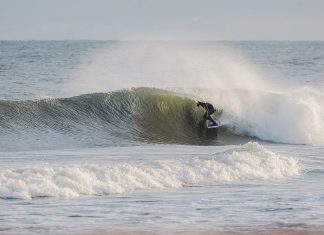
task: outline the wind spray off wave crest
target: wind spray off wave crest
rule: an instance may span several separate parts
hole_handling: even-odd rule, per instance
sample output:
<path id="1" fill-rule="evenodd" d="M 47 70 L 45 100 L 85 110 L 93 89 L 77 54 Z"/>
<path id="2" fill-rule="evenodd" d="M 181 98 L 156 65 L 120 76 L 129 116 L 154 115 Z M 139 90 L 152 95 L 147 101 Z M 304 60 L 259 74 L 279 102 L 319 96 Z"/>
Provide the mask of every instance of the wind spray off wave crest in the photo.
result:
<path id="1" fill-rule="evenodd" d="M 71 96 L 89 93 L 111 91 L 136 87 L 175 88 L 182 89 L 205 88 L 236 88 L 249 89 L 265 87 L 263 77 L 260 71 L 251 65 L 248 58 L 243 55 L 240 50 L 231 48 L 228 44 L 224 43 L 188 42 L 173 42 L 117 42 L 107 45 L 107 47 L 96 52 L 84 60 L 75 72 L 71 75 L 71 79 L 63 85 L 63 96 L 71 97 Z"/>

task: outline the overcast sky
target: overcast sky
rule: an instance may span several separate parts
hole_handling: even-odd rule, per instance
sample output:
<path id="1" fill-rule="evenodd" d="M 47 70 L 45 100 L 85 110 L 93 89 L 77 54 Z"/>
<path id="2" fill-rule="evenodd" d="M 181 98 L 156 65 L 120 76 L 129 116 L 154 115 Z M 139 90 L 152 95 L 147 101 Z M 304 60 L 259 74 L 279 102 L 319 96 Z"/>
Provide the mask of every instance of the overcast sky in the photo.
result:
<path id="1" fill-rule="evenodd" d="M 113 1 L 109 0 L 0 0 L 0 39 L 4 40 L 9 39 L 19 40 L 28 39 L 116 39 L 127 40 L 131 39 L 162 40 L 184 39 L 191 40 L 318 40 L 324 40 L 324 0 L 117 0 Z"/>

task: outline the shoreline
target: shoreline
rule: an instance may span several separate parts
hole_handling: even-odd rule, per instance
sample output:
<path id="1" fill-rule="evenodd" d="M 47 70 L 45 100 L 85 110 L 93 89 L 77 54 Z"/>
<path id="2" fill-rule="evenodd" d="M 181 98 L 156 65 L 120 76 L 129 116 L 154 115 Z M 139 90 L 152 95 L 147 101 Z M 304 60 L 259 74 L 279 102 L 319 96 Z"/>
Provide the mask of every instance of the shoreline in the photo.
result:
<path id="1" fill-rule="evenodd" d="M 268 235 L 324 235 L 324 230 L 320 229 L 303 229 L 277 228 L 272 229 L 250 229 L 244 230 L 237 231 L 239 230 L 229 230 L 197 229 L 189 230 L 191 229 L 166 230 L 156 230 L 126 229 L 101 229 L 84 232 L 72 233 L 74 235 L 163 235 L 222 235 L 245 235 L 249 234 Z"/>

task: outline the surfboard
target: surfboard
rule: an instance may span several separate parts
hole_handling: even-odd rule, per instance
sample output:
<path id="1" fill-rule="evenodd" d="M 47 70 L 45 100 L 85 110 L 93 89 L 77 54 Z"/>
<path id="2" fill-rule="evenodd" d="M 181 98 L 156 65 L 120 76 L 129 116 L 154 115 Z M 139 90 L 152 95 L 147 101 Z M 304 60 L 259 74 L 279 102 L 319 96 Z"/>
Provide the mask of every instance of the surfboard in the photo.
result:
<path id="1" fill-rule="evenodd" d="M 211 124 L 212 123 L 207 123 L 207 128 L 210 129 L 216 129 L 222 126 L 220 122 L 217 122 L 217 125 Z"/>

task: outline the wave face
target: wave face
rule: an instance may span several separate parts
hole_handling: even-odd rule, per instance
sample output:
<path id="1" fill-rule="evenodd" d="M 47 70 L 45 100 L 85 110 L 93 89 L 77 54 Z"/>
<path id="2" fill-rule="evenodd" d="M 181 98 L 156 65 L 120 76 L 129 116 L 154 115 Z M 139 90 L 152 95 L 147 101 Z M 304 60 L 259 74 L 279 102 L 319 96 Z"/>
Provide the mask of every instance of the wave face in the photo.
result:
<path id="1" fill-rule="evenodd" d="M 138 190 L 161 190 L 186 187 L 186 186 L 205 185 L 211 185 L 217 183 L 231 183 L 263 181 L 278 181 L 287 180 L 300 175 L 303 169 L 302 165 L 293 157 L 277 154 L 265 148 L 261 145 L 255 142 L 250 142 L 233 150 L 223 153 L 214 154 L 212 157 L 196 157 L 188 159 L 173 159 L 149 161 L 144 163 L 136 162 L 117 162 L 97 164 L 67 164 L 63 166 L 48 164 L 41 164 L 32 166 L 20 167 L 10 167 L 0 172 L 0 182 L 2 182 L 0 189 L 0 198 L 8 199 L 10 198 L 29 199 L 39 197 L 62 197 L 69 198 L 78 197 L 82 195 L 98 195 L 117 194 L 127 192 L 132 192 Z"/>
<path id="2" fill-rule="evenodd" d="M 242 142 L 241 137 L 225 133 L 223 138 L 217 138 L 216 132 L 209 133 L 206 129 L 205 124 L 201 122 L 203 110 L 196 107 L 195 103 L 192 99 L 181 96 L 173 92 L 150 88 L 135 88 L 137 89 L 124 90 L 108 93 L 88 94 L 70 98 L 50 98 L 33 101 L 0 101 L 0 116 L 1 148 L 17 149 L 54 148 L 58 147 L 85 146 L 89 147 L 96 146 L 120 146 L 139 143 L 188 144 L 206 145 L 211 144 L 224 144 Z"/>
<path id="3" fill-rule="evenodd" d="M 69 98 L 49 98 L 33 101 L 0 101 L 0 149 L 6 150 L 51 149 L 61 148 L 82 147 L 128 146 L 146 143 L 202 145 L 223 145 L 245 143 L 251 140 L 258 139 L 280 143 L 324 145 L 323 106 L 321 102 L 324 93 L 313 89 L 304 89 L 288 93 L 275 93 L 246 90 L 192 90 L 187 94 L 176 92 L 152 88 L 135 88 L 105 93 L 87 94 Z M 223 123 L 224 127 L 217 130 L 208 130 L 202 119 L 204 109 L 196 107 L 193 97 L 201 97 L 201 94 L 208 94 L 202 100 L 209 98 L 211 103 L 221 110 L 215 113 L 215 117 Z"/>

